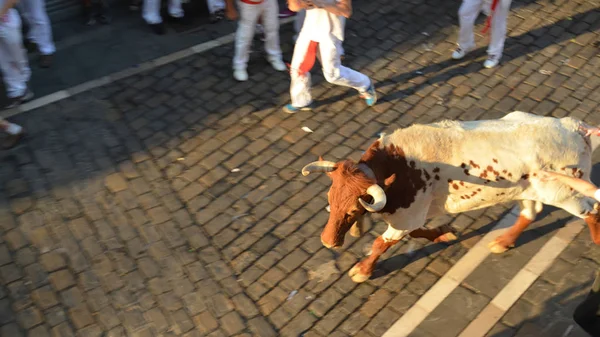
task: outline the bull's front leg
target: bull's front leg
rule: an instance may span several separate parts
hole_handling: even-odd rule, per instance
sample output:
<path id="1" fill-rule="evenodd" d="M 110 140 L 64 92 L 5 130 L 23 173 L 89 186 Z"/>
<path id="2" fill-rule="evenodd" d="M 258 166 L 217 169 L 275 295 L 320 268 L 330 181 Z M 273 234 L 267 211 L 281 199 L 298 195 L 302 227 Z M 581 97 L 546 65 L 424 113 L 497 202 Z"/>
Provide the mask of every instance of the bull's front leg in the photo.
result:
<path id="1" fill-rule="evenodd" d="M 363 216 L 359 216 L 351 227 L 349 232 L 351 236 L 358 238 L 362 236 L 365 232 L 364 227 L 364 223 Z"/>
<path id="2" fill-rule="evenodd" d="M 360 283 L 369 279 L 374 271 L 377 261 L 381 255 L 385 253 L 388 249 L 399 241 L 410 232 L 396 229 L 388 225 L 388 229 L 374 241 L 370 255 L 366 258 L 358 263 L 349 271 L 349 275 L 354 282 Z"/>

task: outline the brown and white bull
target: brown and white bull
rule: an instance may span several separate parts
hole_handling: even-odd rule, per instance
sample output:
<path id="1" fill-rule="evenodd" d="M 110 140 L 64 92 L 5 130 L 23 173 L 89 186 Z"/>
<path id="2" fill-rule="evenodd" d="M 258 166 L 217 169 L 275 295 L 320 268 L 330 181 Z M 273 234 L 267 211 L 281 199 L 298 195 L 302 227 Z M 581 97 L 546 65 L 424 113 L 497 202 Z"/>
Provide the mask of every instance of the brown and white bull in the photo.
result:
<path id="1" fill-rule="evenodd" d="M 500 119 L 464 122 L 447 121 L 426 125 L 414 125 L 380 138 L 369 147 L 358 163 L 348 159 L 337 163 L 320 160 L 304 167 L 302 172 L 305 176 L 314 172 L 326 172 L 333 182 L 328 194 L 330 209 L 329 219 L 321 235 L 323 245 L 330 248 L 343 246 L 345 234 L 352 228 L 351 235 L 356 236 L 363 232 L 360 219 L 367 211 L 381 213 L 389 228 L 373 242 L 371 254 L 348 272 L 354 282 L 363 282 L 371 276 L 377 259 L 390 247 L 406 236 L 426 238 L 435 242 L 450 241 L 456 239 L 450 226 L 428 229 L 423 228 L 427 219 L 445 213 L 454 214 L 518 200 L 521 209 L 519 218 L 510 229 L 489 245 L 492 252 L 501 253 L 512 247 L 519 236 L 542 209 L 543 204 L 555 206 L 586 220 L 596 244 L 600 244 L 600 236 L 596 227 L 600 228 L 595 201 L 556 181 L 542 182 L 533 178 L 538 170 L 554 171 L 589 180 L 591 168 L 591 144 L 587 126 L 574 118 L 551 118 L 515 111 Z"/>

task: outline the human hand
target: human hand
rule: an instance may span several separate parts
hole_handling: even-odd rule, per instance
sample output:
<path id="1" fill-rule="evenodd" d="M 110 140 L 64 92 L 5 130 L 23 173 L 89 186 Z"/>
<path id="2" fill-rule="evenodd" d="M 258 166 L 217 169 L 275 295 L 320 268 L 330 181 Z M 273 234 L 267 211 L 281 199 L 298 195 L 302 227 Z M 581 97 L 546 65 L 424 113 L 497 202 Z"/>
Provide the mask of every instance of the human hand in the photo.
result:
<path id="1" fill-rule="evenodd" d="M 585 137 L 592 135 L 600 136 L 600 128 L 587 125 L 580 125 L 579 128 L 580 132 L 583 132 L 585 135 Z"/>
<path id="2" fill-rule="evenodd" d="M 237 11 L 235 8 L 231 7 L 227 9 L 225 14 L 226 14 L 227 19 L 233 21 L 237 20 L 239 16 Z"/>
<path id="3" fill-rule="evenodd" d="M 312 0 L 313 5 L 318 8 L 324 8 L 330 6 L 335 6 L 335 1 L 325 0 Z"/>
<path id="4" fill-rule="evenodd" d="M 239 16 L 238 11 L 234 8 L 230 8 L 225 11 L 225 15 L 228 20 L 234 21 L 238 20 Z"/>
<path id="5" fill-rule="evenodd" d="M 303 8 L 307 9 L 311 9 L 316 7 L 312 0 L 301 0 L 301 2 L 303 6 Z"/>
<path id="6" fill-rule="evenodd" d="M 533 177 L 538 180 L 542 182 L 554 181 L 557 179 L 555 175 L 553 173 L 541 170 L 535 173 Z"/>

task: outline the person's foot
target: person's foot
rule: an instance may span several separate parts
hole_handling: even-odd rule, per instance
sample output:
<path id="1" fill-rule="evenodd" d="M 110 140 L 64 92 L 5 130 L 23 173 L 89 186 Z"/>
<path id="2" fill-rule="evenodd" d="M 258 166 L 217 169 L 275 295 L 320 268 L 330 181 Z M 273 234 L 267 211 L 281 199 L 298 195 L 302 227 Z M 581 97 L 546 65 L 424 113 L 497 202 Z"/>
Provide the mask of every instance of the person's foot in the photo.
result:
<path id="1" fill-rule="evenodd" d="M 293 114 L 300 111 L 312 111 L 312 104 L 302 107 L 295 107 L 291 104 L 286 104 L 288 105 L 284 106 L 283 111 L 289 114 Z"/>
<path id="2" fill-rule="evenodd" d="M 137 0 L 132 0 L 131 2 L 130 0 L 129 9 L 131 11 L 139 11 L 140 9 L 141 1 Z"/>
<path id="3" fill-rule="evenodd" d="M 102 24 L 110 24 L 112 20 L 113 19 L 109 16 L 104 14 L 102 14 L 98 16 L 98 22 L 100 22 Z"/>
<path id="4" fill-rule="evenodd" d="M 4 107 L 5 109 L 9 109 L 14 108 L 24 103 L 29 101 L 34 97 L 34 93 L 28 88 L 24 94 L 20 96 L 12 98 L 9 98 L 9 104 Z"/>
<path id="5" fill-rule="evenodd" d="M 216 23 L 224 19 L 225 18 L 225 14 L 224 10 L 217 10 L 216 12 L 211 14 L 210 17 L 210 23 Z"/>
<path id="6" fill-rule="evenodd" d="M 27 40 L 24 45 L 28 53 L 33 53 L 37 51 L 38 50 L 37 46 L 38 45 L 33 42 L 29 40 Z"/>
<path id="7" fill-rule="evenodd" d="M 280 59 L 271 59 L 273 60 L 269 60 L 269 61 L 273 68 L 277 71 L 285 71 L 288 69 L 285 63 Z"/>
<path id="8" fill-rule="evenodd" d="M 500 59 L 501 58 L 495 55 L 489 55 L 487 60 L 483 63 L 484 67 L 489 69 L 492 68 L 496 67 L 499 63 Z"/>
<path id="9" fill-rule="evenodd" d="M 165 34 L 165 27 L 163 23 L 159 23 L 155 24 L 148 24 L 148 25 L 156 35 L 161 35 Z"/>
<path id="10" fill-rule="evenodd" d="M 279 18 L 285 18 L 293 16 L 297 15 L 296 14 L 296 12 L 294 12 L 288 9 L 289 8 L 283 8 L 279 13 Z"/>
<path id="11" fill-rule="evenodd" d="M 459 46 L 453 53 L 452 56 L 453 59 L 458 60 L 464 58 L 464 56 L 470 52 L 471 50 L 471 48 L 466 49 Z"/>
<path id="12" fill-rule="evenodd" d="M 15 147 L 24 136 L 25 134 L 24 130 L 21 127 L 21 129 L 18 133 L 12 134 L 7 134 L 2 143 L 2 145 L 3 149 L 7 150 L 12 148 Z"/>
<path id="13" fill-rule="evenodd" d="M 51 67 L 53 59 L 53 54 L 42 54 L 44 55 L 40 55 L 40 67 L 44 68 L 48 68 Z"/>
<path id="14" fill-rule="evenodd" d="M 363 98 L 368 106 L 374 106 L 377 101 L 377 95 L 374 84 L 372 82 L 366 92 L 362 93 L 361 93 L 360 97 Z"/>
<path id="15" fill-rule="evenodd" d="M 243 82 L 248 80 L 248 74 L 246 70 L 244 69 L 235 69 L 233 74 L 234 78 L 238 81 Z"/>
<path id="16" fill-rule="evenodd" d="M 186 25 L 190 24 L 190 16 L 182 16 L 178 17 L 170 16 L 170 14 L 167 18 L 167 21 L 173 23 L 180 25 Z"/>

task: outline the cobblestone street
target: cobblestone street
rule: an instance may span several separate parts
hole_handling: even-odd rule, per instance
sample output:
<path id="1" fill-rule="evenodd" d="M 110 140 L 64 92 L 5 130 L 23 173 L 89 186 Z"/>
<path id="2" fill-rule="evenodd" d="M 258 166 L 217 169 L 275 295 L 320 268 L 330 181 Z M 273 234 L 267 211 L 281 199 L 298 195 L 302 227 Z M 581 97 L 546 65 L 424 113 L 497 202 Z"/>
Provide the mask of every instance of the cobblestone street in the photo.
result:
<path id="1" fill-rule="evenodd" d="M 362 284 L 353 283 L 346 272 L 367 253 L 373 240 L 387 227 L 376 215 L 367 222 L 369 231 L 359 240 L 348 236 L 342 249 L 334 251 L 322 246 L 319 235 L 328 218 L 326 193 L 331 182 L 326 175 L 301 176 L 300 168 L 322 155 L 326 160 L 357 159 L 379 134 L 410 125 L 449 119 L 469 120 L 497 118 L 516 110 L 557 117 L 572 116 L 594 125 L 600 124 L 599 54 L 600 0 L 513 1 L 504 58 L 497 69 L 483 69 L 487 37 L 477 36 L 479 49 L 460 62 L 449 59 L 456 42 L 458 1 L 426 0 L 355 0 L 353 18 L 348 21 L 345 45 L 348 56 L 344 63 L 374 78 L 381 100 L 369 109 L 354 91 L 328 84 L 315 66 L 312 91 L 319 104 L 315 111 L 286 115 L 281 109 L 289 100 L 289 74 L 275 72 L 258 52 L 252 53 L 248 83 L 235 82 L 231 73 L 231 43 L 123 79 L 11 118 L 25 127 L 29 135 L 20 147 L 0 153 L 0 336 L 136 336 L 306 336 L 381 336 L 511 211 L 511 204 L 433 220 L 436 224 L 449 223 L 461 234 L 456 244 L 432 244 L 423 239 L 405 239 L 384 255 L 373 278 Z M 499 337 L 586 336 L 572 321 L 572 311 L 587 293 L 600 262 L 600 248 L 594 246 L 585 227 L 485 336 Z M 516 248 L 500 255 L 489 255 L 412 331 L 411 336 L 457 337 L 561 228 L 572 219 L 567 213 L 548 207 L 518 240 Z M 281 37 L 284 59 L 291 60 L 292 25 L 282 26 Z M 600 162 L 600 151 L 594 152 L 594 163 Z M 483 16 L 475 30 L 482 28 Z"/>

